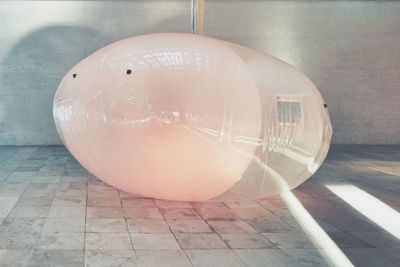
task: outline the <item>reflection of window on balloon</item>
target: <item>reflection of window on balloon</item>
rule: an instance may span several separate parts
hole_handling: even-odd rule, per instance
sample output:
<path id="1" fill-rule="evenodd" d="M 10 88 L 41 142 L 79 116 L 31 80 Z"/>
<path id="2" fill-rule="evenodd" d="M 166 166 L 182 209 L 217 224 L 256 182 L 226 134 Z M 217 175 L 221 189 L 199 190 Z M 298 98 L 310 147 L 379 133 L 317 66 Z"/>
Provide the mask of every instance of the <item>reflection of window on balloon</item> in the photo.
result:
<path id="1" fill-rule="evenodd" d="M 188 34 L 168 33 L 139 36 L 123 40 L 101 49 L 79 63 L 63 79 L 54 98 L 54 116 L 62 141 L 78 161 L 93 174 L 111 185 L 131 193 L 151 197 L 175 200 L 229 200 L 252 199 L 280 193 L 282 183 L 287 188 L 294 188 L 312 175 L 322 163 L 328 151 L 332 131 L 327 110 L 317 89 L 305 75 L 282 61 L 248 48 L 208 37 Z"/>

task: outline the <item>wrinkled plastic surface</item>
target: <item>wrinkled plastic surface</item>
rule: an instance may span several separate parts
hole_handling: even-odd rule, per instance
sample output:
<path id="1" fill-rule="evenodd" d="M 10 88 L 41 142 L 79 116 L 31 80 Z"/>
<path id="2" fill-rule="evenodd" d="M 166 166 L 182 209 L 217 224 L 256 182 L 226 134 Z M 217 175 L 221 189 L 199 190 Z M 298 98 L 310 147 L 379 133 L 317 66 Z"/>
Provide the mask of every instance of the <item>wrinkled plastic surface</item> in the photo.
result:
<path id="1" fill-rule="evenodd" d="M 60 84 L 54 99 L 54 117 L 58 131 L 64 144 L 79 162 L 93 174 L 112 186 L 134 194 L 162 199 L 200 201 L 205 200 L 232 200 L 253 199 L 279 193 L 285 187 L 293 188 L 302 183 L 316 171 L 323 161 L 328 151 L 332 132 L 328 112 L 318 91 L 306 76 L 291 66 L 277 59 L 251 49 L 231 43 L 203 36 L 179 33 L 166 33 L 139 36 L 116 42 L 99 50 L 83 60 L 69 71 Z"/>

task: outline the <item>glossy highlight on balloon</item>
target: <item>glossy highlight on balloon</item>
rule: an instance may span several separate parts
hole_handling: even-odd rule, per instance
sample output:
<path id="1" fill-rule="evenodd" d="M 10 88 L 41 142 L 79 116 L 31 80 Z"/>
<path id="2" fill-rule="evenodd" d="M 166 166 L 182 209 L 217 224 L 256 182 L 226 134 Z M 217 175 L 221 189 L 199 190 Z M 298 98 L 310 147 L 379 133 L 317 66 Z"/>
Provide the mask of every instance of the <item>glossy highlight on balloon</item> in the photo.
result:
<path id="1" fill-rule="evenodd" d="M 219 200 L 227 201 L 259 198 L 280 193 L 283 187 L 294 188 L 311 176 L 322 163 L 328 151 L 332 132 L 328 111 L 317 89 L 305 75 L 288 64 L 270 56 L 243 46 L 203 36 L 180 33 L 163 33 L 138 36 L 113 43 L 97 51 L 72 68 L 61 81 L 54 98 L 53 112 L 57 129 L 64 144 L 77 160 L 94 175 L 114 187 L 138 195 L 163 199 L 192 201 Z"/>

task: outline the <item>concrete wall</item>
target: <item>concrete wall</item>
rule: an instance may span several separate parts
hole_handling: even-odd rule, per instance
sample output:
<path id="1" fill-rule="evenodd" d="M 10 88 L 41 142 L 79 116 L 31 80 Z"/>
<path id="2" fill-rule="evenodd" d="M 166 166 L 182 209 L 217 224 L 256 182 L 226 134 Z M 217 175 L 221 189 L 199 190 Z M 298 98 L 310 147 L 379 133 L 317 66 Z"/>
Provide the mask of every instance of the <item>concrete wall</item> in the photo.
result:
<path id="1" fill-rule="evenodd" d="M 253 47 L 287 61 L 305 72 L 315 83 L 328 103 L 334 129 L 333 142 L 339 144 L 381 144 L 400 143 L 400 2 L 382 1 L 228 1 L 206 0 L 205 30 L 208 35 Z M 182 1 L 137 1 L 0 1 L 0 144 L 60 144 L 59 139 L 55 130 L 52 117 L 52 97 L 63 74 L 83 58 L 103 46 L 118 39 L 145 33 L 171 31 L 190 32 L 190 0 Z"/>

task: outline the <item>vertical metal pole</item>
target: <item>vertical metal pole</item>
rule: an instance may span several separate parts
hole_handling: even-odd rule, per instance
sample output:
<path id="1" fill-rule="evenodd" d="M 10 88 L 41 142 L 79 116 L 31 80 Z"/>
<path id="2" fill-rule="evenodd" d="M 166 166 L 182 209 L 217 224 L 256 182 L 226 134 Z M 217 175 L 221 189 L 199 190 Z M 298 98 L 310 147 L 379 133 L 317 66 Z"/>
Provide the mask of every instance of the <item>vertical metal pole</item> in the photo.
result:
<path id="1" fill-rule="evenodd" d="M 192 30 L 193 35 L 194 34 L 198 34 L 202 35 L 204 31 L 204 0 L 192 0 L 191 9 Z"/>

